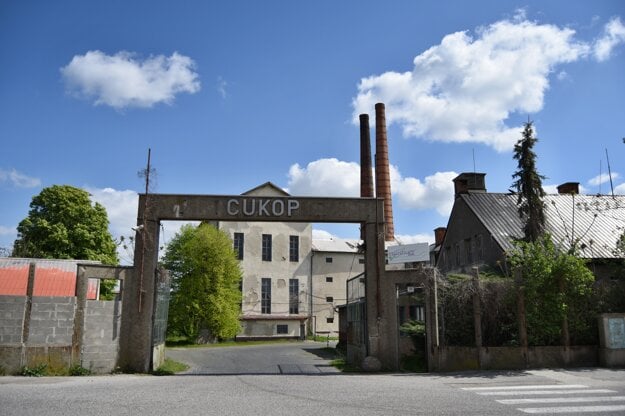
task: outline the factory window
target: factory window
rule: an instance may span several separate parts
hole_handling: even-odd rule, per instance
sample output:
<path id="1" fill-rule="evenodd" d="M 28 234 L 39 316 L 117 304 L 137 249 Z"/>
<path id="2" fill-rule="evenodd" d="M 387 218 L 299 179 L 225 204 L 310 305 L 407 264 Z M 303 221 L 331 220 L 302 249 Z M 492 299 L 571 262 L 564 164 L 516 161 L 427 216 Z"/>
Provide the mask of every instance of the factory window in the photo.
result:
<path id="1" fill-rule="evenodd" d="M 299 314 L 299 279 L 289 279 L 289 314 Z"/>
<path id="2" fill-rule="evenodd" d="M 333 258 L 331 257 L 326 257 L 325 260 L 326 263 L 331 263 L 333 262 Z"/>
<path id="3" fill-rule="evenodd" d="M 359 264 L 365 264 L 365 260 L 364 258 L 360 258 L 359 260 Z"/>
<path id="4" fill-rule="evenodd" d="M 289 239 L 289 258 L 291 262 L 298 262 L 299 260 L 299 237 L 297 236 L 290 236 Z"/>
<path id="5" fill-rule="evenodd" d="M 272 235 L 270 234 L 262 234 L 262 260 L 265 261 L 272 261 Z"/>
<path id="6" fill-rule="evenodd" d="M 266 314 L 271 314 L 271 278 L 262 278 L 261 283 L 261 313 Z"/>
<path id="7" fill-rule="evenodd" d="M 288 325 L 284 324 L 279 324 L 276 326 L 276 330 L 277 334 L 288 334 Z"/>
<path id="8" fill-rule="evenodd" d="M 326 282 L 328 283 L 332 283 L 333 281 L 333 277 L 328 277 L 330 276 L 326 277 Z"/>
<path id="9" fill-rule="evenodd" d="M 244 234 L 242 233 L 235 232 L 234 235 L 233 239 L 234 243 L 234 250 L 236 254 L 238 260 L 243 260 L 244 256 Z"/>
<path id="10" fill-rule="evenodd" d="M 333 302 L 334 300 L 332 296 L 328 296 L 327 298 L 326 296 L 326 302 Z"/>
<path id="11" fill-rule="evenodd" d="M 332 323 L 334 322 L 334 318 L 326 318 L 326 322 L 331 324 Z"/>

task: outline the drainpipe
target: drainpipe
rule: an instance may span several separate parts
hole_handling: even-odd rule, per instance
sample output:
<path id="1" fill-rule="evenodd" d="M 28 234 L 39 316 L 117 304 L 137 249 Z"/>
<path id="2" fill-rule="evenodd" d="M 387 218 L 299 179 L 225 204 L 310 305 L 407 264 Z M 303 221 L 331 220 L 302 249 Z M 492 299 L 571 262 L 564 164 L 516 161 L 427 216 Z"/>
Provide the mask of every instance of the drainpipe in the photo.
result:
<path id="1" fill-rule="evenodd" d="M 314 336 L 316 335 L 315 326 L 313 326 L 313 275 L 314 251 L 311 249 L 310 260 L 309 286 L 309 327 L 312 334 Z"/>

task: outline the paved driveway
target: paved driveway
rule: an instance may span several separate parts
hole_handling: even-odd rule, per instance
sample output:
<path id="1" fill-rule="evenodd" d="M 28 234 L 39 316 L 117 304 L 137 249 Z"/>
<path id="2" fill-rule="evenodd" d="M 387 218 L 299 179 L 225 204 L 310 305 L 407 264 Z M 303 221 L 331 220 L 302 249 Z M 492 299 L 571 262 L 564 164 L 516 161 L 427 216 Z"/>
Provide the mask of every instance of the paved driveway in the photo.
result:
<path id="1" fill-rule="evenodd" d="M 334 358 L 332 352 L 326 348 L 326 343 L 310 342 L 305 341 L 274 344 L 254 345 L 241 345 L 226 347 L 187 348 L 168 348 L 165 356 L 174 360 L 188 364 L 192 367 L 183 374 L 226 375 L 239 375 L 246 374 L 250 375 L 273 374 L 335 374 L 340 372 L 330 365 L 330 360 Z"/>

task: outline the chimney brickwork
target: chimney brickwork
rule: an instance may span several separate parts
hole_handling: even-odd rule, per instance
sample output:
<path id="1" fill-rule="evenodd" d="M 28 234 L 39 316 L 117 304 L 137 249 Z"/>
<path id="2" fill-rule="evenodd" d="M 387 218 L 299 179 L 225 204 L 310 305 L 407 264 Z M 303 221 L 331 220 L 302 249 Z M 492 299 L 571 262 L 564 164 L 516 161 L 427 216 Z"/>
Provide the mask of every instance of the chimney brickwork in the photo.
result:
<path id="1" fill-rule="evenodd" d="M 384 198 L 384 213 L 386 226 L 385 231 L 385 241 L 394 241 L 394 230 L 391 191 L 390 173 L 388 153 L 388 143 L 386 127 L 385 112 L 385 106 L 382 102 L 375 105 L 376 119 L 376 152 L 375 156 L 376 184 L 376 193 L 378 198 Z"/>

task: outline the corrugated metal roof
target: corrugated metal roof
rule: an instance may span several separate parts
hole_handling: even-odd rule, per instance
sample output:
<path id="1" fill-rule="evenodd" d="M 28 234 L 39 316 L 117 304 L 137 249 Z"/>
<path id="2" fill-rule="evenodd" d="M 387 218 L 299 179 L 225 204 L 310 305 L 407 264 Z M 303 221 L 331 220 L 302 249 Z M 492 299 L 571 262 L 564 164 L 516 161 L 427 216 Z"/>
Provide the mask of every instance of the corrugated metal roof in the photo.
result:
<path id="1" fill-rule="evenodd" d="M 4 295 L 23 296 L 27 294 L 28 277 L 29 265 L 9 265 L 5 267 L 0 266 L 0 295 Z"/>
<path id="2" fill-rule="evenodd" d="M 76 283 L 77 267 L 78 263 L 101 264 L 100 262 L 79 260 L 59 260 L 37 259 L 13 258 L 0 258 L 0 295 L 21 295 L 23 296 L 27 294 L 28 273 L 30 263 L 34 262 L 36 264 L 33 291 L 33 296 L 74 296 Z"/>
<path id="3" fill-rule="evenodd" d="M 334 239 L 314 239 L 312 242 L 312 250 L 322 252 L 336 252 L 357 253 L 359 240 L 352 240 L 338 239 L 332 238 Z"/>
<path id="4" fill-rule="evenodd" d="M 555 243 L 567 249 L 576 241 L 582 258 L 615 258 L 616 244 L 625 226 L 625 196 L 619 195 L 613 197 L 602 195 L 598 196 L 584 195 L 555 194 L 545 196 L 543 200 L 545 204 L 546 229 L 552 236 Z M 460 196 L 490 232 L 493 237 L 504 250 L 512 249 L 511 240 L 523 237 L 523 224 L 519 217 L 517 209 L 517 195 L 497 193 L 469 193 Z"/>

